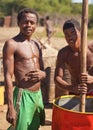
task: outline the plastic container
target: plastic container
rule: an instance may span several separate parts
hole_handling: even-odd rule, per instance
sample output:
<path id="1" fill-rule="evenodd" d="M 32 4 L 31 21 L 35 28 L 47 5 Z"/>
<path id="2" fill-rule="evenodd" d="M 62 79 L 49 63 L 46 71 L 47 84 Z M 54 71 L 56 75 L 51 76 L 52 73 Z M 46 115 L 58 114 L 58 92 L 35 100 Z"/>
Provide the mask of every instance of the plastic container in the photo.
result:
<path id="1" fill-rule="evenodd" d="M 4 103 L 4 87 L 0 87 L 0 105 L 3 105 Z"/>

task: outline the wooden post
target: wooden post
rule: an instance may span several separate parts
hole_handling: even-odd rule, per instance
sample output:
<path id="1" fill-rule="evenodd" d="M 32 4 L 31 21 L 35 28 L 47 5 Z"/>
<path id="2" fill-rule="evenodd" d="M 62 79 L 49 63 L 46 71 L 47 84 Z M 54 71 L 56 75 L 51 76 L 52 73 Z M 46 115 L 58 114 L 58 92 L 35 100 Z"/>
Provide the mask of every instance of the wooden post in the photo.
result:
<path id="1" fill-rule="evenodd" d="M 87 67 L 86 62 L 87 64 L 86 59 L 87 55 L 86 57 L 87 49 L 87 32 L 88 18 L 88 0 L 83 0 L 82 7 L 82 17 L 81 32 L 81 73 L 86 73 L 86 69 Z M 80 94 L 80 110 L 81 112 L 85 112 L 85 104 L 86 94 Z"/>

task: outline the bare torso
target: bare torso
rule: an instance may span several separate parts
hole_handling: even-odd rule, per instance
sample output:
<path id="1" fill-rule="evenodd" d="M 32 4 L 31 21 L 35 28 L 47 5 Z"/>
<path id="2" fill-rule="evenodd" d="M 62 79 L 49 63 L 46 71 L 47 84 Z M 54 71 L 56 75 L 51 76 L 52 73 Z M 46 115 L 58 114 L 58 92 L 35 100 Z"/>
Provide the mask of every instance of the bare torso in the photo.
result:
<path id="1" fill-rule="evenodd" d="M 32 81 L 30 76 L 27 75 L 33 70 L 34 72 L 36 69 L 40 69 L 39 56 L 40 58 L 39 54 L 40 56 L 39 50 L 37 46 L 34 41 L 29 41 L 31 42 L 22 41 L 24 42 L 15 42 L 15 49 L 16 47 L 14 54 L 14 73 L 17 87 L 31 90 L 32 91 L 38 90 L 40 86 L 40 82 L 39 81 L 37 82 Z"/>
<path id="2" fill-rule="evenodd" d="M 80 54 L 77 52 L 72 52 L 74 51 L 68 53 L 67 64 L 69 68 L 69 70 L 71 74 L 71 80 L 73 85 L 76 85 L 80 83 Z"/>
<path id="3" fill-rule="evenodd" d="M 76 52 L 74 52 L 68 48 L 65 49 L 68 49 L 64 52 L 68 52 L 63 54 L 64 55 L 60 55 L 62 56 L 61 59 L 66 62 L 69 68 L 70 74 L 71 72 L 71 77 L 72 83 L 73 85 L 77 85 L 81 83 L 80 82 L 81 78 L 80 80 L 81 71 L 80 68 L 81 70 L 80 59 L 80 53 Z M 91 49 L 88 48 L 87 59 L 87 72 L 91 75 L 93 76 L 93 49 L 91 45 L 90 47 Z M 88 91 L 91 91 L 89 90 L 93 89 L 93 84 L 89 84 L 91 85 L 88 85 Z"/>

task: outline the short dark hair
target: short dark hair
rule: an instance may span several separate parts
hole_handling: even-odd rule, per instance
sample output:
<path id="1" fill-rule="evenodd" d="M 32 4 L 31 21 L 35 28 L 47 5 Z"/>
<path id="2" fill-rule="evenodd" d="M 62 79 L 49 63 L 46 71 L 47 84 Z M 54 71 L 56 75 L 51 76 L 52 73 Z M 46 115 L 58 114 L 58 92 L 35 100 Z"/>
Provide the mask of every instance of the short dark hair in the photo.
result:
<path id="1" fill-rule="evenodd" d="M 20 10 L 17 16 L 17 18 L 18 24 L 25 13 L 30 13 L 35 14 L 37 19 L 37 23 L 38 23 L 38 19 L 39 19 L 37 12 L 32 9 L 28 8 L 23 8 L 25 9 Z"/>
<path id="2" fill-rule="evenodd" d="M 46 18 L 48 21 L 50 17 L 48 16 L 46 16 Z"/>
<path id="3" fill-rule="evenodd" d="M 68 28 L 75 27 L 80 31 L 81 29 L 80 24 L 77 20 L 73 19 L 69 19 L 71 20 L 67 20 L 64 24 L 63 27 L 63 31 Z"/>

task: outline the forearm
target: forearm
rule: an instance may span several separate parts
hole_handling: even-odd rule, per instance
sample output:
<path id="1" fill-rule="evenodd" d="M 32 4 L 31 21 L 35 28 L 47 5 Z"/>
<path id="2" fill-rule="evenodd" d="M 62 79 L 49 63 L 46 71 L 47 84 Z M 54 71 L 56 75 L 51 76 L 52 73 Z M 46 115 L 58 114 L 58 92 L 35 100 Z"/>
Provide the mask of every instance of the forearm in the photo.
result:
<path id="1" fill-rule="evenodd" d="M 72 85 L 67 82 L 60 77 L 58 76 L 56 76 L 54 80 L 56 82 L 54 83 L 58 85 L 58 87 L 59 87 L 65 90 L 66 90 L 70 91 L 72 87 Z"/>
<path id="2" fill-rule="evenodd" d="M 7 102 L 8 108 L 14 107 L 13 106 L 13 86 L 12 82 L 9 78 L 5 78 L 5 90 L 7 98 Z"/>
<path id="3" fill-rule="evenodd" d="M 15 125 L 16 121 L 16 113 L 13 102 L 13 88 L 12 81 L 7 81 L 9 82 L 5 81 L 6 85 L 5 87 L 6 87 L 7 101 L 8 101 L 7 106 L 8 107 L 6 117 L 7 121 L 13 125 Z"/>

